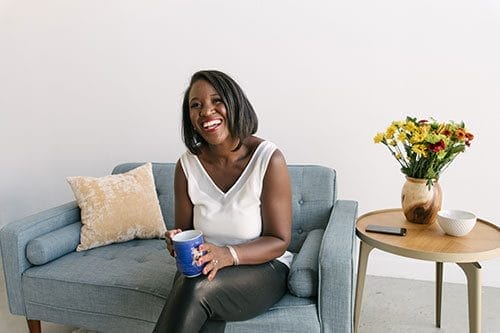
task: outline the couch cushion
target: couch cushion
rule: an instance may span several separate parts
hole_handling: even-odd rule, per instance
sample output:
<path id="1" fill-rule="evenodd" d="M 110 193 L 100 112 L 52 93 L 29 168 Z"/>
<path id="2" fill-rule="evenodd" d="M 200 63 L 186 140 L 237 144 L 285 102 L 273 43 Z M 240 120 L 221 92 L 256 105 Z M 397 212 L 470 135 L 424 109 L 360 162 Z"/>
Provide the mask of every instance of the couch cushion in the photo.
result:
<path id="1" fill-rule="evenodd" d="M 81 223 L 77 222 L 62 228 L 33 239 L 28 242 L 26 252 L 27 259 L 34 265 L 41 265 L 58 258 L 70 252 L 74 251 L 79 243 L 80 235 Z"/>
<path id="2" fill-rule="evenodd" d="M 289 249 L 292 252 L 298 252 L 307 236 L 310 231 L 316 229 L 325 229 L 335 201 L 336 195 L 336 189 L 335 185 L 336 179 L 336 175 L 335 170 L 326 167 L 310 165 L 290 165 L 288 169 L 290 176 L 292 188 L 292 204 L 293 212 L 292 237 Z"/>
<path id="3" fill-rule="evenodd" d="M 266 312 L 256 317 L 246 321 L 236 322 L 227 322 L 225 333 L 244 333 L 267 332 L 304 332 L 311 333 L 320 331 L 320 325 L 318 315 L 318 310 L 316 305 L 317 301 L 315 298 L 299 298 L 287 293 L 283 298 L 274 305 Z"/>
<path id="4" fill-rule="evenodd" d="M 81 209 L 81 221 L 83 225 L 81 229 L 80 242 L 76 251 L 85 250 L 115 242 L 121 242 L 137 238 L 146 238 L 163 237 L 166 230 L 163 220 L 155 187 L 151 163 L 147 163 L 123 174 L 106 176 L 101 178 L 89 177 L 68 177 L 67 179 L 74 193 L 76 199 Z"/>
<path id="5" fill-rule="evenodd" d="M 161 210 L 167 230 L 175 227 L 174 214 L 174 183 L 175 163 L 153 163 L 153 175 L 154 175 L 156 191 L 158 195 Z M 143 164 L 144 163 L 125 163 L 117 166 L 113 169 L 112 174 L 118 174 L 127 172 Z"/>
<path id="6" fill-rule="evenodd" d="M 176 269 L 174 260 L 165 249 L 165 242 L 161 240 L 135 240 L 128 242 L 114 244 L 82 252 L 73 252 L 42 266 L 35 266 L 27 270 L 22 276 L 22 285 L 28 316 L 33 310 L 39 313 L 44 309 L 65 309 L 91 316 L 95 313 L 101 313 L 107 315 L 119 316 L 152 322 L 156 321 L 162 309 L 171 286 Z"/>
<path id="7" fill-rule="evenodd" d="M 288 286 L 291 293 L 300 297 L 309 297 L 317 295 L 318 285 L 318 260 L 320 248 L 324 232 L 324 230 L 316 229 L 309 233 L 303 245 L 298 254 L 296 254 L 290 268 L 288 279 Z"/>

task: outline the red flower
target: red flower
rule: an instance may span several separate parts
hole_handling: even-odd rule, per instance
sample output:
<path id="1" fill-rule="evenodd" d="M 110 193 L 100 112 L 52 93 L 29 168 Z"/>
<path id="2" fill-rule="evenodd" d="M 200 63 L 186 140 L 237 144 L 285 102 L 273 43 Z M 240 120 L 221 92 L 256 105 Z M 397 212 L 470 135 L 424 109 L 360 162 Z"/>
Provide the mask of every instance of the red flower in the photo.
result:
<path id="1" fill-rule="evenodd" d="M 442 134 L 448 137 L 449 137 L 453 134 L 452 133 L 450 130 L 446 129 L 444 130 L 443 130 Z"/>
<path id="2" fill-rule="evenodd" d="M 434 144 L 429 145 L 429 149 L 434 152 L 437 153 L 444 149 L 445 149 L 446 146 L 444 141 L 441 139 L 440 141 Z"/>

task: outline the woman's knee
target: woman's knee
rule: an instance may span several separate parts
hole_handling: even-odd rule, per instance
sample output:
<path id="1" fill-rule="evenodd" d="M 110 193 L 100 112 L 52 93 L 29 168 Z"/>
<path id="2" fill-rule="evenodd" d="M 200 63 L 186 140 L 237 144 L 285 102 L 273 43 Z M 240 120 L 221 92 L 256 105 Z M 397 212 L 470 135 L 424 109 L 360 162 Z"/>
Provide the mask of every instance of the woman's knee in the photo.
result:
<path id="1" fill-rule="evenodd" d="M 207 301 L 211 297 L 210 295 L 214 293 L 214 288 L 217 283 L 212 282 L 208 282 L 205 276 L 202 276 L 194 278 L 189 278 L 181 276 L 174 286 L 175 290 L 175 302 L 177 307 L 182 307 L 187 310 L 188 308 L 192 311 L 197 309 L 205 311 L 208 317 L 211 315 L 211 310 Z"/>

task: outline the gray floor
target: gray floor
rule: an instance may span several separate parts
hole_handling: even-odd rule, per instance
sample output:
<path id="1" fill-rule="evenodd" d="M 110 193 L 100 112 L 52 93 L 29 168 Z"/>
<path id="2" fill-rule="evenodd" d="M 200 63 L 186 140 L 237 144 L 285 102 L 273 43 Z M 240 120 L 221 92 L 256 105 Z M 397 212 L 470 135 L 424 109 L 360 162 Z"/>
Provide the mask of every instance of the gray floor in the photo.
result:
<path id="1" fill-rule="evenodd" d="M 366 281 L 359 331 L 361 333 L 395 332 L 400 333 L 414 333 L 446 332 L 453 333 L 468 332 L 467 305 L 467 297 L 466 286 L 462 284 L 444 284 L 443 290 L 442 329 L 434 328 L 434 283 L 424 281 L 367 276 Z M 482 291 L 482 317 L 483 333 L 500 333 L 500 288 L 484 287 Z M 0 271 L 0 333 L 18 333 L 28 332 L 25 318 L 11 315 L 8 309 L 3 278 L 3 272 Z M 48 323 L 42 323 L 42 333 L 86 333 L 86 331 L 71 327 Z"/>
<path id="2" fill-rule="evenodd" d="M 443 284 L 443 291 L 441 329 L 435 327 L 435 287 L 434 282 L 367 276 L 362 306 L 359 333 L 386 333 L 390 332 L 399 333 L 411 332 L 422 333 L 440 332 L 455 333 L 468 332 L 468 310 L 466 285 L 447 283 Z M 482 333 L 500 333 L 500 288 L 482 287 Z"/>

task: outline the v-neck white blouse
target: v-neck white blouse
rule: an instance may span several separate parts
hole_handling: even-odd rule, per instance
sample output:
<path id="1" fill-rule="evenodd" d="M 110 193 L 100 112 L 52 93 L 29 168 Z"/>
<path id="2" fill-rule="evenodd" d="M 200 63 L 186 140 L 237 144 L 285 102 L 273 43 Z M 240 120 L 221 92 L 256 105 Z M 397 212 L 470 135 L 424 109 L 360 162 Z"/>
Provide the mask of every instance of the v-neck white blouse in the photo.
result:
<path id="1" fill-rule="evenodd" d="M 269 141 L 264 141 L 259 144 L 242 173 L 235 183 L 227 192 L 223 192 L 215 183 L 206 171 L 197 156 L 188 151 L 181 156 L 180 160 L 188 185 L 188 194 L 193 205 L 193 220 L 194 228 L 203 232 L 205 241 L 221 246 L 242 244 L 259 237 L 262 233 L 261 196 L 263 181 L 270 159 L 277 147 Z M 290 267 L 292 254 L 287 251 L 284 255 L 277 259 Z"/>

